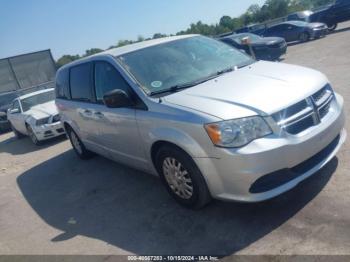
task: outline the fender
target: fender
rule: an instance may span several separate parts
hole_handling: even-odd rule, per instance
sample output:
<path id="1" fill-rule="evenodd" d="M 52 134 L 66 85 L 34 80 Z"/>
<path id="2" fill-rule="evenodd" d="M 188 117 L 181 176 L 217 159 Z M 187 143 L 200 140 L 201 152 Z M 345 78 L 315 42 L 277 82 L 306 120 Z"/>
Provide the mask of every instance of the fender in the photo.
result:
<path id="1" fill-rule="evenodd" d="M 190 136 L 180 129 L 163 127 L 162 128 L 158 128 L 151 130 L 146 141 L 149 147 L 148 151 L 150 156 L 151 149 L 154 143 L 161 141 L 168 142 L 176 145 L 182 149 L 186 152 L 193 158 L 207 158 L 208 156 L 199 143 Z"/>

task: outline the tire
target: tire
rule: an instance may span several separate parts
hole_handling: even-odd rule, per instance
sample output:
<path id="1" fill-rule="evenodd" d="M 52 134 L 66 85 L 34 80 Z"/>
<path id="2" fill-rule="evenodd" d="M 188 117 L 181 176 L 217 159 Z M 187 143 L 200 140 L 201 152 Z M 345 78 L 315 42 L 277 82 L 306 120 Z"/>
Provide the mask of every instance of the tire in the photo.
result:
<path id="1" fill-rule="evenodd" d="M 29 137 L 33 143 L 34 144 L 38 146 L 42 144 L 42 142 L 38 139 L 33 130 L 31 126 L 28 123 L 27 128 L 27 132 Z"/>
<path id="2" fill-rule="evenodd" d="M 329 31 L 333 31 L 337 28 L 338 24 L 336 23 L 332 24 L 327 24 L 328 28 Z"/>
<path id="3" fill-rule="evenodd" d="M 15 129 L 12 124 L 10 124 L 11 128 L 17 139 L 20 139 L 24 137 L 26 135 L 24 135 Z"/>
<path id="4" fill-rule="evenodd" d="M 310 35 L 306 32 L 304 32 L 300 34 L 299 37 L 299 41 L 302 42 L 306 42 L 310 40 Z"/>
<path id="5" fill-rule="evenodd" d="M 182 150 L 174 146 L 163 146 L 157 152 L 155 160 L 156 167 L 162 181 L 170 195 L 180 204 L 185 207 L 193 209 L 199 209 L 208 204 L 211 200 L 211 196 L 204 178 L 192 158 Z"/>
<path id="6" fill-rule="evenodd" d="M 92 152 L 86 149 L 85 145 L 82 142 L 78 136 L 72 128 L 67 128 L 67 133 L 73 148 L 75 152 L 78 156 L 79 158 L 84 160 L 91 159 L 95 154 Z"/>

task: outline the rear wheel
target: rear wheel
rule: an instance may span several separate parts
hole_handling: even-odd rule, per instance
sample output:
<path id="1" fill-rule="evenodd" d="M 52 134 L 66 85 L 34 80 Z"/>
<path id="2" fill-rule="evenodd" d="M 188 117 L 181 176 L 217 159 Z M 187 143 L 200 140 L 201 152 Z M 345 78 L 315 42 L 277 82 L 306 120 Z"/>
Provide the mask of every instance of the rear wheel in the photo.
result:
<path id="1" fill-rule="evenodd" d="M 310 35 L 306 32 L 304 32 L 300 34 L 299 38 L 300 42 L 305 42 L 309 41 L 310 37 Z"/>
<path id="2" fill-rule="evenodd" d="M 211 198 L 207 185 L 200 171 L 194 162 L 192 158 L 183 151 L 173 146 L 165 146 L 160 148 L 156 155 L 156 166 L 161 179 L 170 194 L 177 202 L 186 207 L 194 209 L 198 209 L 203 207 L 210 202 Z"/>
<path id="3" fill-rule="evenodd" d="M 82 142 L 76 133 L 70 128 L 68 128 L 67 131 L 67 133 L 70 139 L 70 141 L 74 150 L 79 157 L 80 158 L 86 160 L 84 159 L 89 159 L 95 155 L 94 153 L 86 149 L 85 145 Z"/>

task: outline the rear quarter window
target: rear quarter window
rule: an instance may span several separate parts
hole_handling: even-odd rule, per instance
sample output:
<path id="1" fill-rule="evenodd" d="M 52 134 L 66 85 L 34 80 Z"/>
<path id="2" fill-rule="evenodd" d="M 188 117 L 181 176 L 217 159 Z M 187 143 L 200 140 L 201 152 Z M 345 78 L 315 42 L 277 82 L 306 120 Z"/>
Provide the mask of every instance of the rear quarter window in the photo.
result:
<path id="1" fill-rule="evenodd" d="M 70 89 L 71 99 L 76 100 L 89 102 L 93 100 L 92 85 L 92 64 L 90 63 L 85 63 L 72 67 L 70 70 Z"/>

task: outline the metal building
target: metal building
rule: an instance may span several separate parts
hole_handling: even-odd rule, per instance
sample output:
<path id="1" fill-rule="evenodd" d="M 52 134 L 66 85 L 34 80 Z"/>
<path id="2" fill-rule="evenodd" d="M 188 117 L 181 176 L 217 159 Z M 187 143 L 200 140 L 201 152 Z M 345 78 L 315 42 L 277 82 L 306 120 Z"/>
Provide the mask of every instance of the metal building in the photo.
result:
<path id="1" fill-rule="evenodd" d="M 56 68 L 55 63 L 50 50 L 42 51 L 26 54 L 16 56 L 2 59 L 0 59 L 0 94 L 21 89 L 25 89 L 34 87 L 50 82 L 54 81 L 55 76 L 56 72 Z"/>

